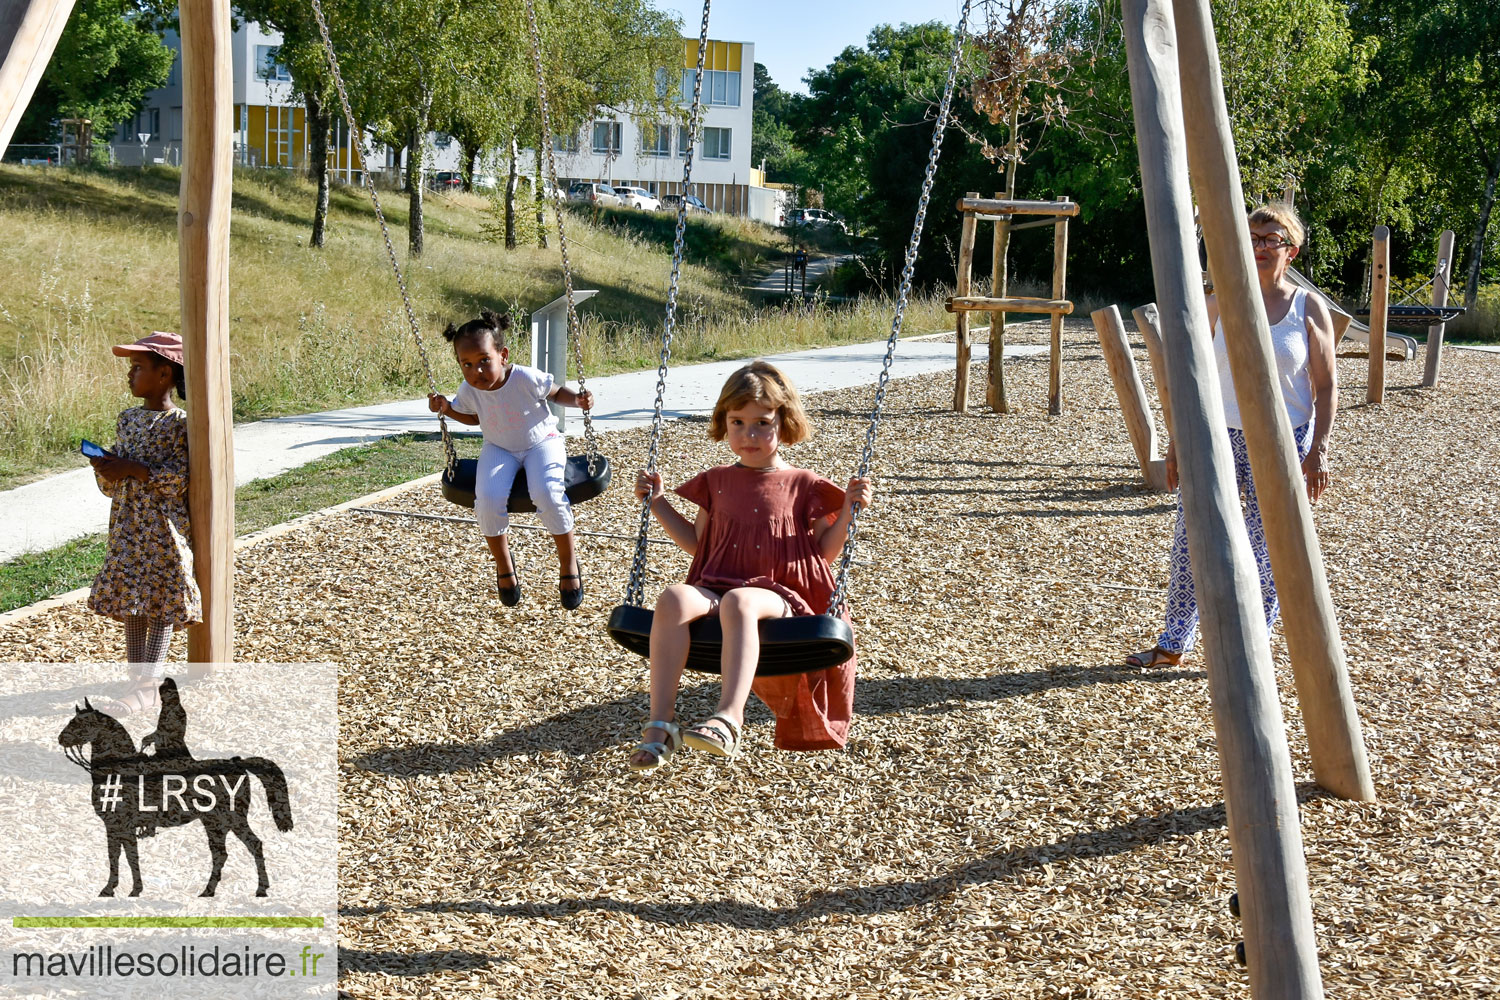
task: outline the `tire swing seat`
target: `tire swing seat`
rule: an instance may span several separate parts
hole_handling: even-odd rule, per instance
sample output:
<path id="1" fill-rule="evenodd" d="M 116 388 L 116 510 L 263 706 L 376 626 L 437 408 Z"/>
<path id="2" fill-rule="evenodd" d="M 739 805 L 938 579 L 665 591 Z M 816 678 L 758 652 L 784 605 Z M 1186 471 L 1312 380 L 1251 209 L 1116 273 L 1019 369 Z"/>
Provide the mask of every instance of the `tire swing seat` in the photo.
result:
<path id="1" fill-rule="evenodd" d="M 756 676 L 782 676 L 822 670 L 849 661 L 855 652 L 853 631 L 842 618 L 826 614 L 815 614 L 762 620 L 759 624 L 760 653 Z M 624 604 L 613 608 L 607 627 L 612 639 L 626 649 L 643 657 L 650 657 L 650 635 L 654 611 L 638 605 Z M 691 642 L 685 669 L 717 675 L 720 671 L 723 637 L 720 620 L 715 616 L 694 621 L 690 627 Z"/>
<path id="2" fill-rule="evenodd" d="M 594 472 L 590 474 L 588 454 L 568 456 L 565 471 L 565 491 L 570 503 L 577 504 L 599 496 L 611 485 L 612 467 L 607 457 L 601 454 L 594 456 Z M 477 459 L 458 459 L 454 469 L 444 469 L 441 480 L 441 489 L 444 497 L 456 505 L 472 509 L 475 505 L 475 491 L 477 472 Z M 525 470 L 521 469 L 516 475 L 508 503 L 509 513 L 534 513 L 536 508 L 530 493 Z"/>

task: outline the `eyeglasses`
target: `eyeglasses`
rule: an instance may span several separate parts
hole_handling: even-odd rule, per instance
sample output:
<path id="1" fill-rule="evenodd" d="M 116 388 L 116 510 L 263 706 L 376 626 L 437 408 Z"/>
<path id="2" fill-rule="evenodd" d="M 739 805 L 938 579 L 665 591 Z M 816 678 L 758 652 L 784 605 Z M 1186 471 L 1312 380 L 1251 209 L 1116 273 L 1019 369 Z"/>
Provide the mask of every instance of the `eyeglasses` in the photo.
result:
<path id="1" fill-rule="evenodd" d="M 1251 234 L 1251 243 L 1253 248 L 1260 249 L 1269 249 L 1273 250 L 1296 245 L 1280 234 L 1273 234 L 1265 235 Z"/>

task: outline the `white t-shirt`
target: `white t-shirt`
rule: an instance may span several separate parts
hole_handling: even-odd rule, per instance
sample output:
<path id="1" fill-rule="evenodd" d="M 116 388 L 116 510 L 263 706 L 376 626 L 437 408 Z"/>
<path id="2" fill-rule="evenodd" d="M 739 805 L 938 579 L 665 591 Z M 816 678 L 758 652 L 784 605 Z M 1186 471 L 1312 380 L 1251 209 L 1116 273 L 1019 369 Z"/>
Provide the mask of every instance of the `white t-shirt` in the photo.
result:
<path id="1" fill-rule="evenodd" d="M 511 366 L 509 376 L 498 389 L 478 390 L 466 381 L 461 383 L 452 401 L 452 408 L 461 413 L 477 415 L 484 440 L 514 454 L 524 453 L 544 440 L 558 435 L 557 423 L 547 403 L 547 397 L 553 391 L 554 379 L 550 373 L 517 364 Z"/>

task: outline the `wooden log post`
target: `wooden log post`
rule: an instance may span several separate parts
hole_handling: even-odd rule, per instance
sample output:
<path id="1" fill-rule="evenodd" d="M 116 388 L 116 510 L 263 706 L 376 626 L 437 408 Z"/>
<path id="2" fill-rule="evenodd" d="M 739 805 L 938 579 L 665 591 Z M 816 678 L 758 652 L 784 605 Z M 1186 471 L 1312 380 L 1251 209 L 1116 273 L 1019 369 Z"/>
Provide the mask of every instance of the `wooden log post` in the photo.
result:
<path id="1" fill-rule="evenodd" d="M 203 596 L 203 623 L 189 631 L 189 660 L 195 663 L 222 663 L 232 660 L 234 489 L 228 298 L 229 233 L 232 186 L 232 34 L 229 0 L 197 0 L 180 5 L 183 101 L 183 155 L 179 216 L 181 317 L 189 418 L 189 507 L 192 526 L 195 572 Z"/>
<path id="2" fill-rule="evenodd" d="M 1389 300 L 1389 228 L 1383 225 L 1375 227 L 1372 243 L 1370 304 L 1367 402 L 1379 404 L 1383 401 L 1385 374 L 1385 350 Z"/>
<path id="3" fill-rule="evenodd" d="M 963 413 L 968 411 L 969 385 L 972 350 L 969 312 L 955 312 L 957 366 L 953 410 Z M 955 295 L 966 296 L 971 292 L 972 265 L 977 225 L 977 219 L 973 213 L 962 213 L 960 251 L 957 267 Z M 967 196 L 977 198 L 978 192 L 969 192 Z"/>
<path id="4" fill-rule="evenodd" d="M 1443 307 L 1447 305 L 1451 281 L 1453 249 L 1455 234 L 1450 230 L 1444 230 L 1440 236 L 1438 247 L 1438 259 L 1433 280 L 1432 304 L 1437 307 Z M 1446 324 L 1441 321 L 1428 327 L 1424 366 L 1423 386 L 1428 387 L 1437 386 Z"/>
<path id="5" fill-rule="evenodd" d="M 48 64 L 74 5 L 74 0 L 10 0 L 0 6 L 0 157 L 4 154 Z"/>
<path id="6" fill-rule="evenodd" d="M 1148 488 L 1155 492 L 1167 491 L 1165 464 L 1161 457 L 1147 397 L 1133 358 L 1118 307 L 1111 305 L 1091 313 L 1091 319 L 1098 335 L 1109 373 L 1119 400 L 1127 431 Z"/>
<path id="7" fill-rule="evenodd" d="M 1056 415 L 1062 413 L 1061 368 L 1063 313 L 1055 312 L 1051 315 L 1050 338 L 1049 386 L 1049 414 Z M 1066 283 L 1068 228 L 1068 215 L 1060 215 L 1054 225 L 1054 251 L 1052 293 L 1053 300 L 1066 300 Z"/>
<path id="8" fill-rule="evenodd" d="M 1170 387 L 1168 383 L 1165 353 L 1160 328 L 1158 311 L 1154 302 L 1132 310 L 1132 315 L 1146 345 L 1161 408 L 1166 432 L 1170 440 L 1173 433 Z"/>
<path id="9" fill-rule="evenodd" d="M 1204 641 L 1204 651 L 1244 928 L 1252 996 L 1259 1000 L 1320 1000 L 1322 992 L 1292 771 L 1254 565 L 1239 501 L 1197 257 L 1183 120 L 1181 77 L 1221 94 L 1219 81 L 1185 68 L 1180 79 L 1171 0 L 1122 0 L 1122 12 L 1153 272 L 1174 406 L 1173 433 L 1179 462 L 1182 501 Z M 1216 278 L 1223 267 L 1215 255 Z"/>
<path id="10" fill-rule="evenodd" d="M 1003 366 L 1006 319 L 1006 311 L 998 310 L 990 314 L 989 347 L 989 368 L 985 403 L 998 413 L 1010 413 L 1004 380 Z M 1004 299 L 1008 293 L 1008 252 L 1012 223 L 1009 214 L 996 219 L 992 246 L 991 297 Z M 997 192 L 997 199 L 1003 197 L 1003 192 Z M 973 214 L 965 212 L 965 216 L 969 217 Z"/>
<path id="11" fill-rule="evenodd" d="M 1372 801 L 1375 795 L 1345 661 L 1344 652 L 1285 403 L 1280 393 L 1265 311 L 1251 250 L 1208 0 L 1173 0 L 1179 27 L 1179 59 L 1183 78 L 1200 82 L 1182 93 L 1188 152 L 1209 259 L 1213 261 L 1219 309 L 1258 501 L 1261 508 L 1299 702 L 1304 718 L 1314 776 L 1322 787 L 1342 798 Z"/>

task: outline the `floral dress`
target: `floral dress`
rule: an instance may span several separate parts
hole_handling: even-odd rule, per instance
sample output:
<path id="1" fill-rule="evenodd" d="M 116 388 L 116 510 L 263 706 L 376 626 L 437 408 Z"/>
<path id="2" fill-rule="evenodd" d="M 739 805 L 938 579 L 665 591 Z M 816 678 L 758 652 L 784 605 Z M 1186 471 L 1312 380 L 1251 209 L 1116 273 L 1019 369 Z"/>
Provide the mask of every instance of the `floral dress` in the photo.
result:
<path id="1" fill-rule="evenodd" d="M 844 503 L 844 490 L 807 470 L 787 468 L 765 470 L 730 464 L 710 469 L 679 486 L 674 492 L 708 512 L 709 521 L 689 569 L 687 583 L 717 592 L 748 586 L 769 589 L 786 600 L 796 615 L 825 613 L 836 584 L 831 567 L 818 550 L 812 526 L 818 518 L 836 519 Z M 843 664 L 806 674 L 755 678 L 752 689 L 777 717 L 775 745 L 788 751 L 841 748 L 847 740 L 853 713 L 855 662 L 852 658 Z"/>
<path id="2" fill-rule="evenodd" d="M 91 588 L 88 607 L 95 612 L 120 619 L 141 615 L 158 623 L 179 627 L 201 622 L 201 595 L 194 576 L 189 515 L 187 505 L 188 463 L 186 414 L 179 408 L 160 410 L 133 408 L 119 414 L 114 455 L 142 463 L 151 471 L 145 482 L 129 477 L 111 483 L 96 475 L 100 490 L 113 500 L 105 561 Z"/>

